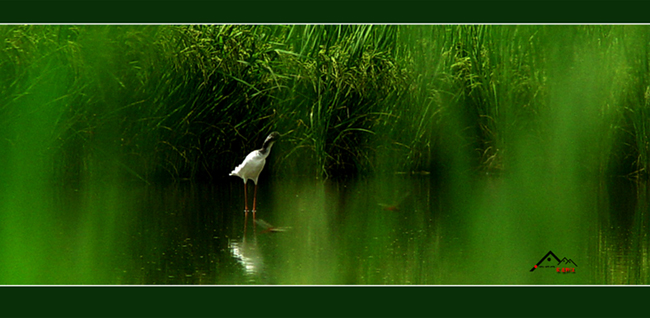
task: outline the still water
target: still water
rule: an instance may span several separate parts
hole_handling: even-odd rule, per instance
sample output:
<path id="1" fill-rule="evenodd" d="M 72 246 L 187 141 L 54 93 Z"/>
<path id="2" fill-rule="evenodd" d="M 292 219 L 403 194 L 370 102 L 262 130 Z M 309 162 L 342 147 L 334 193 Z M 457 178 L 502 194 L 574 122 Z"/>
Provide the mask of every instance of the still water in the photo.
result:
<path id="1" fill-rule="evenodd" d="M 48 220 L 37 222 L 33 235 L 5 244 L 24 251 L 16 268 L 6 267 L 4 283 L 53 284 L 559 284 L 648 284 L 648 187 L 624 180 L 563 184 L 552 180 L 518 180 L 506 177 L 484 176 L 446 182 L 427 175 L 389 175 L 380 177 L 326 182 L 301 178 L 267 178 L 259 184 L 257 214 L 244 214 L 243 187 L 240 179 L 228 178 L 210 184 L 180 183 L 161 185 L 122 184 L 114 186 L 63 187 L 55 191 L 50 202 L 39 207 L 52 210 Z"/>

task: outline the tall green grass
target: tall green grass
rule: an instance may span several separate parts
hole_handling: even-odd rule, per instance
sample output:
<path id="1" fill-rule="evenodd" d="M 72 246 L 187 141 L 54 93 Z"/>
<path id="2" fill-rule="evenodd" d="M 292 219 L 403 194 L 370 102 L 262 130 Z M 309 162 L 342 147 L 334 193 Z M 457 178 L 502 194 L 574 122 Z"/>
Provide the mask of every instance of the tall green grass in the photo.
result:
<path id="1" fill-rule="evenodd" d="M 122 177 L 150 182 L 161 179 L 211 179 L 224 176 L 251 150 L 257 148 L 269 132 L 277 129 L 285 134 L 272 161 L 273 171 L 326 178 L 379 172 L 452 173 L 467 171 L 507 171 L 526 166 L 528 156 L 545 156 L 551 169 L 596 175 L 622 175 L 645 179 L 650 164 L 648 140 L 648 51 L 650 28 L 639 26 L 325 25 L 73 26 L 0 26 L 1 45 L 0 54 L 0 145 L 6 150 L 0 160 L 9 164 L 9 154 L 22 152 L 29 143 L 35 159 L 45 162 L 47 178 L 65 182 Z M 27 122 L 44 128 L 38 136 L 25 135 Z"/>

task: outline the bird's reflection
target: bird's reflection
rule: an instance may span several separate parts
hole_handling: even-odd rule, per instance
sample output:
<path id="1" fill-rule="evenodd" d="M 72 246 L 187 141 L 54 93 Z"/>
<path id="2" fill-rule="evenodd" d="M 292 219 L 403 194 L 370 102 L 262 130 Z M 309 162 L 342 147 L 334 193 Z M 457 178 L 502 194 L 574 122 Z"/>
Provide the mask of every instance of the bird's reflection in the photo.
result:
<path id="1" fill-rule="evenodd" d="M 245 213 L 245 217 L 242 240 L 236 240 L 236 239 L 229 241 L 229 247 L 232 255 L 244 269 L 244 273 L 249 283 L 256 283 L 260 281 L 264 266 L 264 261 L 262 253 L 260 252 L 257 240 L 257 235 L 255 226 L 255 222 L 253 222 L 253 234 L 251 238 L 247 237 L 247 233 L 248 213 Z"/>
<path id="2" fill-rule="evenodd" d="M 258 243 L 258 234 L 263 235 L 269 233 L 284 232 L 290 229 L 290 227 L 276 227 L 261 219 L 256 219 L 253 212 L 252 226 L 252 230 L 248 228 L 248 213 L 246 213 L 244 219 L 243 234 L 240 240 L 233 240 L 229 241 L 229 248 L 233 257 L 243 268 L 248 283 L 263 283 L 264 273 L 264 254 Z M 248 231 L 253 232 L 248 234 Z"/>

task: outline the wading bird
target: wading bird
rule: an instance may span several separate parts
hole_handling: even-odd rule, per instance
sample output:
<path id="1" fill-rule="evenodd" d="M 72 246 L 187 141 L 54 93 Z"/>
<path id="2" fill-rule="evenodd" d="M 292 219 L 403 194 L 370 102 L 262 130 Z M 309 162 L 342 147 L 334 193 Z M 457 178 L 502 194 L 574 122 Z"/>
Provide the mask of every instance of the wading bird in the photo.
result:
<path id="1" fill-rule="evenodd" d="M 252 213 L 256 213 L 256 198 L 258 178 L 265 165 L 265 161 L 269 154 L 272 147 L 273 143 L 279 139 L 281 135 L 277 132 L 271 132 L 264 142 L 262 148 L 254 151 L 247 155 L 243 162 L 232 171 L 229 175 L 232 176 L 237 176 L 243 179 L 244 184 L 245 212 L 249 212 L 247 198 L 247 191 L 246 186 L 249 179 L 255 183 L 255 189 Z"/>

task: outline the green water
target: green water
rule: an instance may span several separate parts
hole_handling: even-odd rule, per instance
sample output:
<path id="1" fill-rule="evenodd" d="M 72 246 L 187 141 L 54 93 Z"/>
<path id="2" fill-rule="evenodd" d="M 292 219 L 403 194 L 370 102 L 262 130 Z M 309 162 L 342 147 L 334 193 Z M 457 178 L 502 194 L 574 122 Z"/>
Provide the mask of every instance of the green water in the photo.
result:
<path id="1" fill-rule="evenodd" d="M 240 179 L 232 178 L 209 184 L 177 183 L 163 186 L 134 184 L 119 187 L 105 186 L 70 188 L 62 187 L 48 192 L 51 196 L 32 201 L 34 209 L 47 209 L 48 220 L 31 217 L 9 219 L 15 231 L 4 234 L 2 284 L 402 284 L 648 284 L 647 188 L 626 181 L 596 182 L 567 187 L 556 185 L 530 187 L 511 176 L 470 176 L 465 184 L 454 184 L 432 176 L 392 175 L 341 181 L 311 181 L 298 178 L 272 178 L 260 183 L 257 214 L 243 213 L 243 191 Z M 554 266 L 530 271 L 550 250 L 560 259 L 571 259 L 575 265 L 559 265 L 558 268 L 573 268 L 574 272 L 557 274 L 555 261 L 543 264 Z"/>

